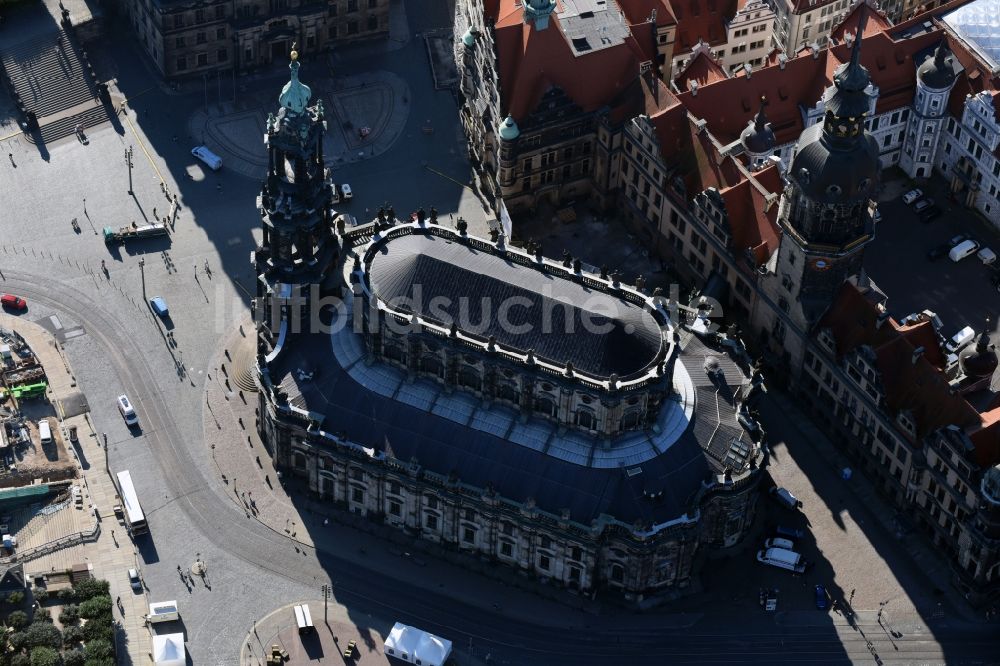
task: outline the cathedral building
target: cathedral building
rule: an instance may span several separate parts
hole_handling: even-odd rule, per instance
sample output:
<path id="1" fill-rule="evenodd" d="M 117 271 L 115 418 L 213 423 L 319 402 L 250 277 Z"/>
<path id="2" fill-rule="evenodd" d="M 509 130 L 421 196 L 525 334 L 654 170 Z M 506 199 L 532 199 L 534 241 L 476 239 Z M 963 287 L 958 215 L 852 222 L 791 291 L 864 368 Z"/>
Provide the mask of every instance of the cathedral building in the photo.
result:
<path id="1" fill-rule="evenodd" d="M 669 598 L 691 587 L 704 553 L 738 545 L 752 527 L 767 456 L 753 406 L 764 385 L 738 343 L 696 333 L 697 313 L 662 295 L 622 283 L 617 274 L 587 272 L 578 258 L 547 259 L 538 245 L 516 249 L 499 233 L 488 239 L 470 235 L 461 219 L 455 228 L 441 226 L 433 209 L 401 222 L 389 207 L 370 223 L 350 228 L 332 206 L 332 180 L 322 152 L 323 109 L 300 79 L 294 52 L 290 80 L 279 97 L 280 110 L 267 121 L 268 174 L 257 202 L 265 234 L 252 259 L 258 277 L 253 309 L 257 324 L 258 430 L 277 467 L 320 499 L 371 524 L 390 527 L 456 554 L 506 565 L 529 576 L 584 592 L 607 588 L 635 601 Z"/>

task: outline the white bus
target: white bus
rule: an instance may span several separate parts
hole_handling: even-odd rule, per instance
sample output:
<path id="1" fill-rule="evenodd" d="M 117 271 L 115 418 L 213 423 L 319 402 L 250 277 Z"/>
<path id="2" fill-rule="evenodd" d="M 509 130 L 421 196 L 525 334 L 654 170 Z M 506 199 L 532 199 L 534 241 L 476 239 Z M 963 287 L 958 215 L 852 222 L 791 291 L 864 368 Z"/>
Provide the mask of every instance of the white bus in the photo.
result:
<path id="1" fill-rule="evenodd" d="M 148 533 L 148 528 L 144 514 L 138 500 L 131 478 L 129 471 L 118 472 L 117 476 L 120 495 L 122 501 L 124 505 L 124 514 L 126 522 L 130 530 L 133 535 Z"/>

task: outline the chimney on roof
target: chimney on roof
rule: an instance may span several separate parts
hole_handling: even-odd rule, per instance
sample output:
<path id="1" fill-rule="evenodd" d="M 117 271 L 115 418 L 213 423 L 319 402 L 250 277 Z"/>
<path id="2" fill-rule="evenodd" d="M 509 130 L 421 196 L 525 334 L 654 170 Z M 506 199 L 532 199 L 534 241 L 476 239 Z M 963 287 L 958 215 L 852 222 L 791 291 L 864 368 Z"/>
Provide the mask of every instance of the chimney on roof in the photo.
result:
<path id="1" fill-rule="evenodd" d="M 689 80 L 688 87 L 692 94 L 692 96 L 697 96 L 698 89 L 699 85 L 696 80 Z"/>
<path id="2" fill-rule="evenodd" d="M 814 60 L 819 58 L 820 51 L 820 47 L 818 43 L 814 41 L 808 47 L 812 53 L 812 56 Z"/>
<path id="3" fill-rule="evenodd" d="M 876 329 L 880 329 L 885 322 L 889 319 L 890 315 L 887 311 L 882 311 L 878 316 L 876 322 Z"/>
<path id="4" fill-rule="evenodd" d="M 916 364 L 919 359 L 923 354 L 925 350 L 923 346 L 918 346 L 920 347 L 915 348 L 912 354 L 911 360 L 913 364 Z"/>
<path id="5" fill-rule="evenodd" d="M 751 78 L 752 71 L 752 67 L 753 66 L 748 63 L 744 63 L 743 68 L 745 72 L 746 76 L 748 80 Z"/>
<path id="6" fill-rule="evenodd" d="M 654 24 L 656 23 L 657 17 L 657 11 L 655 7 L 654 7 L 651 12 L 650 18 L 650 22 Z"/>
<path id="7" fill-rule="evenodd" d="M 703 119 L 697 119 L 694 123 L 698 134 L 703 133 L 706 129 L 707 125 L 707 121 Z"/>
<path id="8" fill-rule="evenodd" d="M 780 69 L 784 70 L 788 61 L 788 56 L 783 52 L 778 54 L 777 59 L 778 64 Z"/>

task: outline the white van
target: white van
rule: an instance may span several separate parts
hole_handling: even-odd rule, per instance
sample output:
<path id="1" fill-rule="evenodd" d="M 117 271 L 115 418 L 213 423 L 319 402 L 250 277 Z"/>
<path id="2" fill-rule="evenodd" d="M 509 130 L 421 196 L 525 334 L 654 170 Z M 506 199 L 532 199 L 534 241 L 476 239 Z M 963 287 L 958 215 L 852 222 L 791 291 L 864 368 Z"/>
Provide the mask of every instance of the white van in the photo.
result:
<path id="1" fill-rule="evenodd" d="M 997 259 L 997 255 L 989 248 L 985 248 L 985 247 L 978 251 L 977 256 L 984 265 L 990 265 L 994 263 Z"/>
<path id="2" fill-rule="evenodd" d="M 137 416 L 134 409 L 127 396 L 123 394 L 117 397 L 117 405 L 120 412 L 127 425 L 132 426 L 137 424 L 138 422 Z"/>
<path id="3" fill-rule="evenodd" d="M 211 151 L 205 146 L 197 146 L 191 150 L 191 154 L 200 160 L 208 166 L 214 171 L 219 171 L 222 167 L 222 159 Z"/>
<path id="4" fill-rule="evenodd" d="M 967 257 L 975 253 L 980 247 L 979 242 L 969 239 L 963 241 L 952 248 L 949 252 L 949 258 L 954 262 L 958 262 Z"/>
<path id="5" fill-rule="evenodd" d="M 779 548 L 768 548 L 757 552 L 757 560 L 762 563 L 800 573 L 804 572 L 806 568 L 806 563 L 800 554 L 790 550 Z"/>
<path id="6" fill-rule="evenodd" d="M 970 326 L 966 326 L 949 339 L 945 346 L 947 352 L 952 354 L 956 353 L 972 342 L 975 336 L 975 330 Z"/>
<path id="7" fill-rule="evenodd" d="M 293 608 L 299 635 L 305 635 L 314 632 L 314 627 L 309 608 L 307 604 L 303 604 L 301 605 L 295 605 Z"/>
<path id="8" fill-rule="evenodd" d="M 47 419 L 43 419 L 38 423 L 39 435 L 41 444 L 45 445 L 52 443 L 52 438 L 51 429 Z"/>
<path id="9" fill-rule="evenodd" d="M 789 491 L 782 487 L 772 487 L 769 492 L 776 501 L 787 508 L 794 510 L 802 507 L 803 503 L 799 500 Z"/>
<path id="10" fill-rule="evenodd" d="M 792 540 L 784 538 L 775 537 L 765 540 L 764 545 L 765 549 L 775 548 L 788 550 L 790 551 L 794 549 L 794 544 Z"/>

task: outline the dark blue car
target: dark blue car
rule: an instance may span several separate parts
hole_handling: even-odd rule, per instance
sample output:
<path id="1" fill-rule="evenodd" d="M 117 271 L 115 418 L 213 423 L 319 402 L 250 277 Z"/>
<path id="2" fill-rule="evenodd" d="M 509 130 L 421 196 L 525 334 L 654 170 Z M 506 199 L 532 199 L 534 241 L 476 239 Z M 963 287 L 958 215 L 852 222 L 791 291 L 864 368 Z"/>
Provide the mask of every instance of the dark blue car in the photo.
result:
<path id="1" fill-rule="evenodd" d="M 828 607 L 828 597 L 827 592 L 822 585 L 817 584 L 815 587 L 815 601 L 817 609 L 822 610 L 826 610 Z"/>

